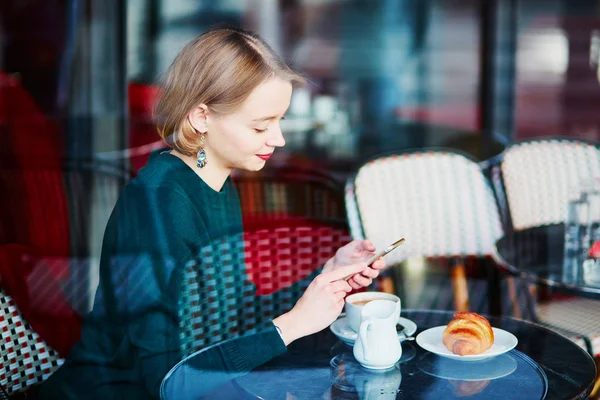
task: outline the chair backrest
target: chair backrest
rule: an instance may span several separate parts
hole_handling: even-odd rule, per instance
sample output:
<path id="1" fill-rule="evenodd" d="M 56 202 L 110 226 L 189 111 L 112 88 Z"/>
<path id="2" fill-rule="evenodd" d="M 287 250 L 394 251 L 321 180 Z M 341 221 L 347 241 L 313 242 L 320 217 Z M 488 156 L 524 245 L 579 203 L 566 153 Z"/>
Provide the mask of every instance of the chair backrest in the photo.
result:
<path id="1" fill-rule="evenodd" d="M 364 235 L 361 224 L 360 217 L 356 202 L 355 192 L 354 185 L 354 181 L 355 177 L 351 176 L 347 181 L 344 188 L 345 198 L 346 214 L 349 226 L 352 239 L 359 240 L 364 240 Z"/>
<path id="2" fill-rule="evenodd" d="M 239 172 L 233 177 L 239 194 L 243 217 L 245 221 L 283 219 L 293 217 L 340 220 L 345 219 L 344 210 L 343 187 L 334 177 L 320 171 L 292 166 L 282 166 L 251 174 Z"/>
<path id="3" fill-rule="evenodd" d="M 490 255 L 495 241 L 503 234 L 493 194 L 478 164 L 460 154 L 440 151 L 430 151 L 382 157 L 369 162 L 360 168 L 354 182 L 357 207 L 365 236 L 372 240 L 377 249 L 385 247 L 402 237 L 407 240 L 402 251 L 397 250 L 387 255 L 390 264 L 412 256 L 447 257 L 472 255 L 477 256 Z"/>
<path id="4" fill-rule="evenodd" d="M 289 220 L 270 221 L 259 223 L 248 223 L 244 225 L 245 255 L 246 270 L 250 280 L 256 285 L 258 295 L 268 295 L 302 280 L 313 272 L 335 254 L 336 250 L 351 241 L 344 222 L 323 221 L 303 219 L 287 219 Z M 296 295 L 298 299 L 306 287 L 297 287 Z M 293 306 L 291 302 L 289 309 Z"/>
<path id="5" fill-rule="evenodd" d="M 26 390 L 32 386 L 41 383 L 63 364 L 64 360 L 59 357 L 58 353 L 48 346 L 23 318 L 13 299 L 0 289 L 0 336 L 2 341 L 0 345 L 0 354 L 2 361 L 0 368 L 0 385 L 3 391 L 10 395 L 17 392 Z"/>
<path id="6" fill-rule="evenodd" d="M 519 230 L 531 227 L 563 222 L 566 215 L 566 206 L 568 201 L 569 191 L 577 190 L 583 180 L 600 177 L 600 152 L 597 146 L 579 141 L 560 139 L 549 139 L 524 142 L 512 146 L 506 150 L 501 165 L 503 187 L 506 197 L 510 214 L 509 218 L 513 228 Z"/>

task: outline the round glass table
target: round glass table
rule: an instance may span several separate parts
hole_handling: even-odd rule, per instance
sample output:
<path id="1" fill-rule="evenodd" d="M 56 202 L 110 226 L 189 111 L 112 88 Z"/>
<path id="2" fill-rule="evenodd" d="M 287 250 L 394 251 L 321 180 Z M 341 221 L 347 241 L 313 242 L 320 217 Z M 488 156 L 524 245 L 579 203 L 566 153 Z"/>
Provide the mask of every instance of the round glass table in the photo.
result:
<path id="1" fill-rule="evenodd" d="M 554 287 L 568 294 L 596 299 L 600 299 L 600 285 L 588 280 L 585 275 L 581 264 L 582 260 L 576 259 L 572 262 L 564 257 L 564 228 L 563 224 L 557 224 L 516 231 L 508 233 L 496 243 L 495 250 L 493 257 L 497 264 L 505 271 L 531 282 Z"/>
<path id="2" fill-rule="evenodd" d="M 596 367 L 591 357 L 571 341 L 549 330 L 534 324 L 506 317 L 489 317 L 492 326 L 511 332 L 519 341 L 515 349 L 490 359 L 466 362 L 440 357 L 421 348 L 413 341 L 402 341 L 403 354 L 401 359 L 393 368 L 378 372 L 362 368 L 353 357 L 351 347 L 339 340 L 328 329 L 292 343 L 287 352 L 249 373 L 233 376 L 227 382 L 207 391 L 202 372 L 194 368 L 194 355 L 190 356 L 173 369 L 163 383 L 162 395 L 164 399 L 199 399 L 204 398 L 267 399 L 449 399 L 466 397 L 477 399 L 585 399 L 591 390 L 596 374 Z M 401 315 L 417 324 L 417 334 L 428 328 L 447 324 L 453 317 L 452 311 L 406 310 Z M 213 378 L 217 371 L 208 371 Z"/>

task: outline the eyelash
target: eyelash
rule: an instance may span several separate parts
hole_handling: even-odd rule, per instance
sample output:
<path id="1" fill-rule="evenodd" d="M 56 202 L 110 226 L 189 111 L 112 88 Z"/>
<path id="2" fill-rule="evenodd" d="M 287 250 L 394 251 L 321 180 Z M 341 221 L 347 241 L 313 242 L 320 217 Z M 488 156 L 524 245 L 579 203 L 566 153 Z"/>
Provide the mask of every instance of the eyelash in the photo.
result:
<path id="1" fill-rule="evenodd" d="M 267 129 L 269 128 L 262 129 L 254 128 L 254 130 L 258 133 L 264 133 L 269 130 Z M 282 120 L 286 119 L 285 118 L 285 116 L 280 119 Z"/>

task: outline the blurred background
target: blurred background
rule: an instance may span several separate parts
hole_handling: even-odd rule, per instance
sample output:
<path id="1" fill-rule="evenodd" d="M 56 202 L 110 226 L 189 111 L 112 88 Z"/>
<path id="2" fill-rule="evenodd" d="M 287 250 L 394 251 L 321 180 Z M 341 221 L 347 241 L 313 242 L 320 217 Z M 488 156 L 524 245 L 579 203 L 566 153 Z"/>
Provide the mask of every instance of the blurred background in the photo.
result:
<path id="1" fill-rule="evenodd" d="M 110 152 L 136 148 L 157 141 L 153 129 L 146 129 L 155 85 L 183 44 L 215 24 L 229 24 L 257 31 L 299 71 L 311 81 L 307 88 L 297 90 L 284 127 L 289 142 L 280 158 L 293 158 L 344 173 L 364 158 L 381 151 L 436 145 L 444 146 L 471 140 L 481 145 L 477 156 L 486 156 L 500 149 L 499 145 L 527 137 L 557 135 L 594 139 L 599 135 L 595 110 L 599 106 L 598 59 L 600 55 L 599 2 L 592 0 L 445 0 L 168 0 L 90 1 L 78 0 L 6 0 L 0 5 L 1 71 L 34 104 L 39 116 L 55 127 L 55 132 L 36 132 L 60 141 L 59 154 L 72 158 L 110 157 Z"/>
<path id="2" fill-rule="evenodd" d="M 216 25 L 228 24 L 256 31 L 310 82 L 307 87 L 294 90 L 291 106 L 282 125 L 287 144 L 272 157 L 266 169 L 254 177 L 239 176 L 245 222 L 252 221 L 253 194 L 245 195 L 252 182 L 268 181 L 281 170 L 301 170 L 312 179 L 326 173 L 330 181 L 318 180 L 322 191 L 328 193 L 328 211 L 310 209 L 306 204 L 290 211 L 290 204 L 265 206 L 261 212 L 272 210 L 313 218 L 317 214 L 339 220 L 348 239 L 343 183 L 364 163 L 379 154 L 436 148 L 455 149 L 478 163 L 495 158 L 513 144 L 526 139 L 561 137 L 591 141 L 600 139 L 600 0 L 73 0 L 1 0 L 0 13 L 0 286 L 14 297 L 36 329 L 52 334 L 44 322 L 63 317 L 62 334 L 76 338 L 79 318 L 90 309 L 97 281 L 97 267 L 104 227 L 121 188 L 139 171 L 153 149 L 163 147 L 152 121 L 152 103 L 159 94 L 156 85 L 180 49 L 195 36 Z M 407 290 L 408 306 L 420 306 L 418 296 Z M 397 283 L 409 278 L 395 277 Z"/>

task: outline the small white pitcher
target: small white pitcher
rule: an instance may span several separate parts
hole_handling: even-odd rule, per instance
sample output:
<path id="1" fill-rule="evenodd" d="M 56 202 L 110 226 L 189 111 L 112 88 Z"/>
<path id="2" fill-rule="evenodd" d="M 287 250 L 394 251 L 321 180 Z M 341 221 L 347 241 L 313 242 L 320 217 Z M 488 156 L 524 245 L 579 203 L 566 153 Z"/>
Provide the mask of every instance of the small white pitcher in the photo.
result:
<path id="1" fill-rule="evenodd" d="M 391 368 L 400 358 L 402 354 L 402 348 L 396 330 L 396 326 L 399 315 L 399 306 L 397 302 L 386 300 L 374 300 L 365 305 L 361 313 L 361 323 L 358 337 L 354 344 L 353 351 L 354 357 L 363 367 L 371 369 L 384 369 Z"/>

